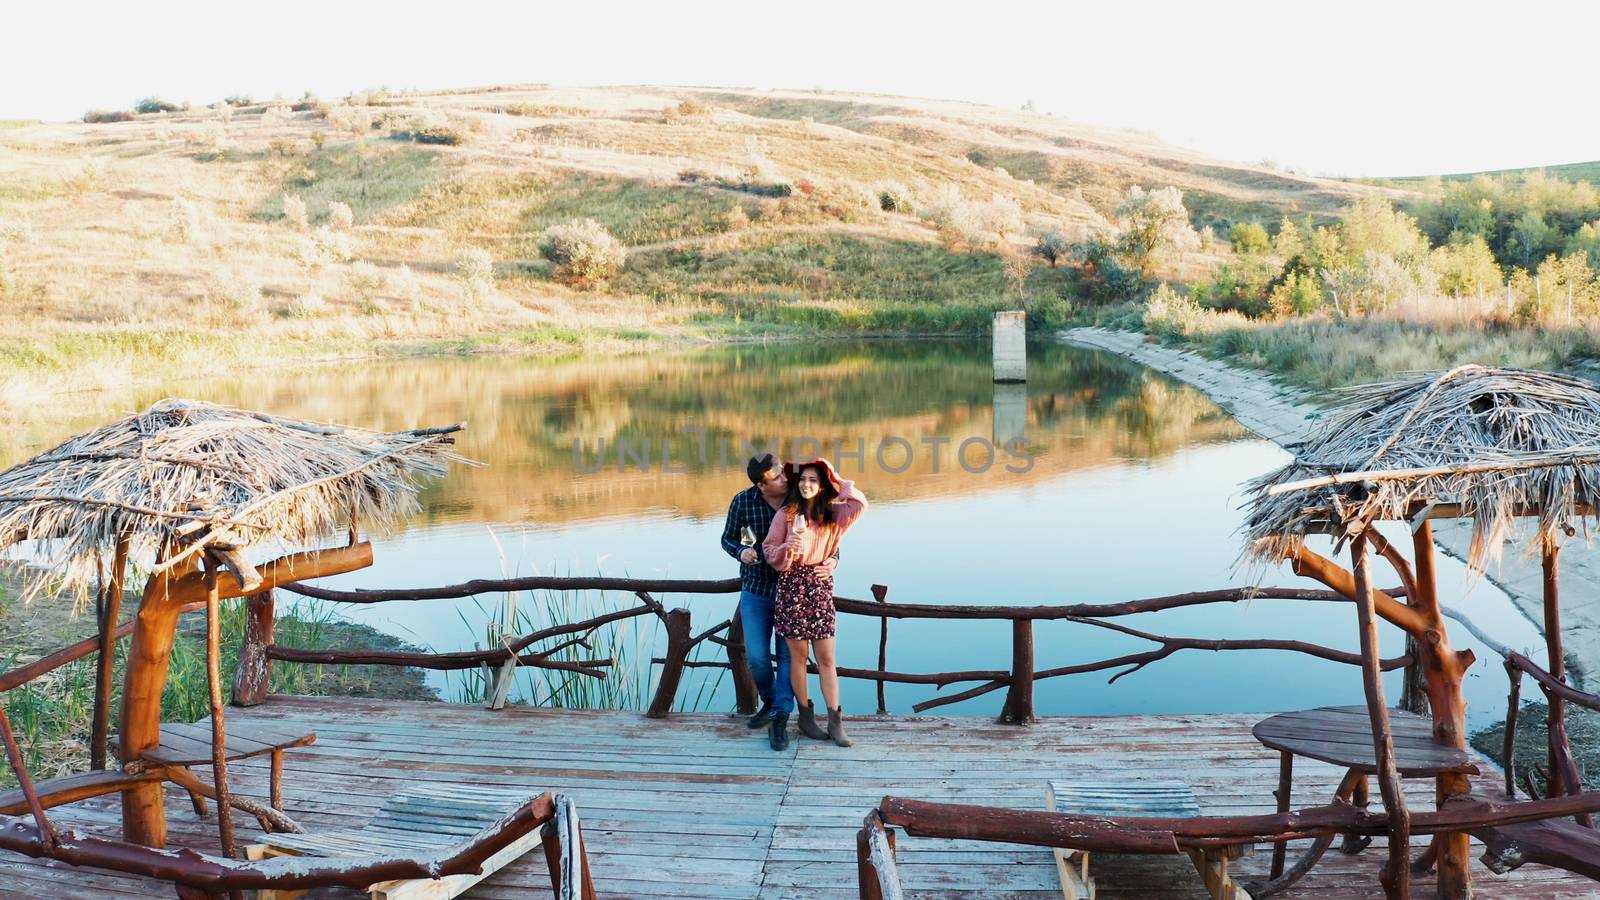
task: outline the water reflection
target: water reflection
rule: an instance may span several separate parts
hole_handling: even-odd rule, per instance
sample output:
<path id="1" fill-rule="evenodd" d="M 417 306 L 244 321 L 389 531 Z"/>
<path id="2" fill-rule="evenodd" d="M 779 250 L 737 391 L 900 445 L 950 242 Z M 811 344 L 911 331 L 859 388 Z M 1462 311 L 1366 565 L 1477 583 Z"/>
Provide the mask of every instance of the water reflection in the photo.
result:
<path id="1" fill-rule="evenodd" d="M 162 385 L 111 397 L 76 421 L 51 423 L 30 448 L 12 447 L 11 459 L 167 395 L 194 397 L 318 420 L 391 430 L 466 421 L 459 449 L 486 466 L 458 469 L 425 490 L 423 515 L 378 545 L 374 568 L 329 580 L 332 587 L 393 587 L 442 584 L 505 573 L 559 573 L 718 578 L 736 571 L 716 543 L 728 499 L 744 486 L 742 444 L 810 439 L 827 450 L 863 448 L 840 466 L 874 498 L 873 511 L 849 536 L 837 580 L 840 594 L 865 598 L 872 583 L 891 585 L 891 599 L 906 602 L 1024 604 L 1121 600 L 1244 583 L 1252 576 L 1236 573 L 1239 484 L 1283 462 L 1283 450 L 1254 437 L 1198 392 L 1111 355 L 1046 344 L 1033 346 L 1027 385 L 993 385 L 987 341 L 969 343 L 871 342 L 739 346 L 606 359 L 461 358 L 371 362 Z M 1062 677 L 1038 685 L 1035 708 L 1046 714 L 1277 710 L 1362 701 L 1357 670 L 1289 653 L 1179 654 L 1108 687 L 1103 676 Z M 1263 602 L 1172 611 L 1137 619 L 1136 626 L 1167 635 L 1300 638 L 1355 651 L 1354 618 L 1346 605 Z M 891 624 L 890 667 L 903 672 L 1003 668 L 1009 664 L 1010 630 L 1004 623 L 903 620 Z M 384 604 L 352 610 L 352 617 L 443 651 L 480 644 L 493 598 L 484 602 Z M 1537 642 L 1536 632 L 1491 585 L 1468 593 L 1461 565 L 1441 559 L 1443 595 L 1514 647 Z M 1037 662 L 1041 669 L 1148 649 L 1147 643 L 1078 625 L 1039 625 Z M 1468 674 L 1469 714 L 1478 725 L 1504 708 L 1504 678 L 1481 663 Z M 877 622 L 844 617 L 839 635 L 842 666 L 876 667 Z M 674 597 L 702 628 L 732 614 L 730 597 Z M 934 692 L 921 686 L 890 686 L 890 708 L 902 712 Z M 870 684 L 847 682 L 845 707 L 869 711 L 875 704 Z M 1022 472 L 1004 448 L 983 468 L 979 445 L 1003 448 L 1016 439 L 1030 463 Z M 616 466 L 616 449 L 652 447 L 651 464 Z M 973 714 L 997 711 L 1001 693 L 941 710 Z M 698 668 L 686 680 L 683 696 L 718 690 Z M 1263 584 L 1296 585 L 1287 571 L 1272 571 Z M 1399 632 L 1383 628 L 1385 648 L 1399 648 Z M 731 703 L 724 687 L 710 705 Z"/>

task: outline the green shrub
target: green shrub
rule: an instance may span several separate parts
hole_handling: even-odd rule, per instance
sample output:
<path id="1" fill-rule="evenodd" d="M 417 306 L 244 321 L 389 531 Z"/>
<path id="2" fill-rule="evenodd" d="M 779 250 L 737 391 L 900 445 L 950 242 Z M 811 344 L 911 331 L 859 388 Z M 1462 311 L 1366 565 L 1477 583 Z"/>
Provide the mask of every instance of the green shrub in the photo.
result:
<path id="1" fill-rule="evenodd" d="M 564 224 L 552 226 L 544 232 L 540 246 L 541 254 L 555 264 L 557 278 L 581 285 L 590 285 L 605 281 L 620 270 L 626 258 L 626 249 L 603 226 L 591 219 L 583 219 Z"/>
<path id="2" fill-rule="evenodd" d="M 1113 242 L 1102 236 L 1093 236 L 1072 246 L 1073 255 L 1079 266 L 1080 277 L 1090 297 L 1101 302 L 1131 298 L 1139 291 L 1142 281 L 1139 271 L 1123 263 Z"/>
<path id="3" fill-rule="evenodd" d="M 91 124 L 107 123 L 131 121 L 136 117 L 132 114 L 126 111 L 90 110 L 83 115 L 82 121 Z"/>
<path id="4" fill-rule="evenodd" d="M 135 111 L 140 114 L 148 114 L 174 112 L 179 110 L 180 106 L 156 97 L 147 97 L 136 104 Z"/>
<path id="5" fill-rule="evenodd" d="M 435 126 L 415 130 L 407 133 L 412 141 L 422 144 L 444 145 L 455 146 L 464 143 L 464 138 L 460 132 L 445 126 Z"/>
<path id="6" fill-rule="evenodd" d="M 879 205 L 884 212 L 909 214 L 913 212 L 914 207 L 909 194 L 903 187 L 895 186 L 886 186 L 879 193 Z"/>

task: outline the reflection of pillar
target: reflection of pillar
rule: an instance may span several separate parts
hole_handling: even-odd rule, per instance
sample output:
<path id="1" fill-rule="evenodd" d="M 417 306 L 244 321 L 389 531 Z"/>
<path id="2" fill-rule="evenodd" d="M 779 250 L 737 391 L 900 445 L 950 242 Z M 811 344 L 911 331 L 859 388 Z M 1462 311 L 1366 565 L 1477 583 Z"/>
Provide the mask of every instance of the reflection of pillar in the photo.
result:
<path id="1" fill-rule="evenodd" d="M 1026 381 L 1025 313 L 1021 311 L 995 312 L 993 319 L 993 381 L 1001 383 Z"/>
<path id="2" fill-rule="evenodd" d="M 996 447 L 1005 447 L 1013 441 L 1024 443 L 1027 405 L 1027 385 L 1022 383 L 998 383 L 993 384 L 992 429 L 992 441 Z"/>

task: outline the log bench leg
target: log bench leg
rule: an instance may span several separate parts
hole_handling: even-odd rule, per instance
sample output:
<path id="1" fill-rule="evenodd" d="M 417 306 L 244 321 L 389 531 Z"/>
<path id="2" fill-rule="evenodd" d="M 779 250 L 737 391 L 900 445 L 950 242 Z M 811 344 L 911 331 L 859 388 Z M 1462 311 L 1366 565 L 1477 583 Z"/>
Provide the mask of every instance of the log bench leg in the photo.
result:
<path id="1" fill-rule="evenodd" d="M 1254 850 L 1251 845 L 1215 848 L 1184 848 L 1184 852 L 1195 866 L 1213 900 L 1251 900 L 1251 895 L 1233 879 L 1229 871 L 1230 860 L 1249 854 Z"/>
<path id="2" fill-rule="evenodd" d="M 1291 753 L 1280 750 L 1280 767 L 1278 787 L 1275 793 L 1277 804 L 1276 809 L 1277 813 L 1286 813 L 1290 809 L 1292 785 L 1293 757 Z M 1279 842 L 1274 845 L 1268 879 L 1278 879 L 1283 873 L 1288 842 Z"/>
<path id="3" fill-rule="evenodd" d="M 199 817 L 204 817 L 208 815 L 208 807 L 205 795 L 199 791 L 179 781 L 180 786 L 184 787 L 190 798 L 194 812 Z M 188 767 L 183 767 L 185 772 L 189 772 Z"/>
<path id="4" fill-rule="evenodd" d="M 270 764 L 270 807 L 279 812 L 283 811 L 282 779 L 283 775 L 283 751 L 280 749 L 271 751 Z"/>
<path id="5" fill-rule="evenodd" d="M 1371 844 L 1371 836 L 1346 833 L 1340 847 L 1340 852 L 1347 855 L 1356 855 Z M 1357 781 L 1351 794 L 1351 804 L 1358 809 L 1365 811 L 1369 805 L 1369 784 L 1367 776 L 1362 774 Z"/>
<path id="6" fill-rule="evenodd" d="M 1095 884 L 1089 873 L 1090 854 L 1084 851 L 1056 849 L 1055 855 L 1065 900 L 1095 900 Z"/>
<path id="7" fill-rule="evenodd" d="M 1315 838 L 1311 846 L 1297 862 L 1280 875 L 1263 882 L 1252 882 L 1245 886 L 1249 897 L 1259 900 L 1282 891 L 1294 884 L 1308 873 L 1333 844 L 1334 835 L 1328 834 Z M 1365 785 L 1367 775 L 1355 770 L 1348 770 L 1335 792 L 1335 803 L 1346 800 L 1356 791 L 1358 784 Z M 1283 842 L 1276 847 L 1284 847 Z"/>
<path id="8" fill-rule="evenodd" d="M 254 816 L 264 832 L 285 832 L 298 833 L 302 831 L 299 825 L 282 813 L 248 798 L 233 794 L 230 798 L 232 808 L 240 810 Z M 168 770 L 168 779 L 190 792 L 191 796 L 198 794 L 215 801 L 216 793 L 214 787 L 204 782 L 186 768 L 173 768 Z"/>

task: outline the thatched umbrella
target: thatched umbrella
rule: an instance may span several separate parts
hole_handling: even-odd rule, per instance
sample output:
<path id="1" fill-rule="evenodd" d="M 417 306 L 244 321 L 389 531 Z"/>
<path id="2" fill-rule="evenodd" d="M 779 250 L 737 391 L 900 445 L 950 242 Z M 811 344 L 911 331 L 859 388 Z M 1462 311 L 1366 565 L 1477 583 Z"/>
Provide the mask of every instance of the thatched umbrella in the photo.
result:
<path id="1" fill-rule="evenodd" d="M 1386 735 L 1390 727 L 1377 674 L 1376 614 L 1405 630 L 1422 673 L 1436 741 L 1465 749 L 1465 725 L 1461 678 L 1473 654 L 1452 652 L 1436 592 L 1431 518 L 1469 517 L 1475 526 L 1468 564 L 1480 571 L 1497 557 L 1517 517 L 1538 517 L 1534 545 L 1544 554 L 1545 631 L 1552 673 L 1561 676 L 1557 564 L 1560 535 L 1571 535 L 1600 498 L 1600 390 L 1587 381 L 1540 371 L 1468 365 L 1443 373 L 1351 389 L 1327 423 L 1297 449 L 1294 461 L 1251 483 L 1247 554 L 1264 561 L 1291 560 L 1296 573 L 1312 577 L 1355 599 L 1361 612 L 1364 681 L 1375 736 Z M 1468 889 L 1466 834 L 1441 836 L 1437 843 L 1441 893 L 1463 897 Z M 1551 699 L 1551 793 L 1581 791 L 1566 740 L 1558 698 Z M 1406 588 L 1406 603 L 1372 589 L 1366 568 L 1368 544 L 1393 565 Z M 1391 816 L 1405 817 L 1390 749 L 1379 736 L 1380 781 Z M 1349 572 L 1305 546 L 1307 534 L 1331 534 L 1351 548 L 1353 566 Z M 1412 529 L 1414 567 L 1371 526 L 1381 520 L 1407 520 Z M 1386 885 L 1405 882 L 1405 833 L 1393 835 Z M 1465 775 L 1440 776 L 1440 798 L 1469 790 Z"/>
<path id="2" fill-rule="evenodd" d="M 225 847 L 233 850 L 225 793 L 217 612 L 218 599 L 246 595 L 266 596 L 275 585 L 358 569 L 371 564 L 371 544 L 356 542 L 358 520 L 383 528 L 415 509 L 417 477 L 441 475 L 453 459 L 451 436 L 461 426 L 390 433 L 316 424 L 194 401 L 168 399 L 134 415 L 74 438 L 0 474 L 0 550 L 26 541 L 31 549 L 22 572 L 31 594 L 47 586 L 83 594 L 96 585 L 102 647 L 93 750 L 97 767 L 104 764 L 114 640 L 125 573 L 130 564 L 148 573 L 127 658 L 119 746 L 125 764 L 159 743 L 160 707 L 178 616 L 185 609 L 206 606 L 217 785 Z M 166 841 L 161 786 L 146 782 L 123 793 L 124 837 L 158 847 Z M 266 564 L 251 563 L 251 555 L 315 546 L 347 533 L 347 545 L 290 553 Z"/>

